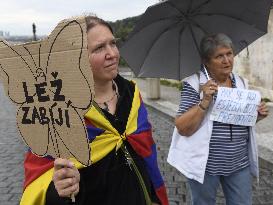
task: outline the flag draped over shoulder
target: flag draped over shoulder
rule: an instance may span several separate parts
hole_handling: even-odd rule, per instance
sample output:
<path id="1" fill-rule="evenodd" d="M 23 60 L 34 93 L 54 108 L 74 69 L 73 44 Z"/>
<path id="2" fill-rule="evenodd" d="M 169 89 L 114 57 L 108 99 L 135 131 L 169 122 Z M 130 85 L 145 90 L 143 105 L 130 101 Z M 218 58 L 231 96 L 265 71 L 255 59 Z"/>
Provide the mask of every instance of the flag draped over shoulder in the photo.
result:
<path id="1" fill-rule="evenodd" d="M 144 106 L 137 86 L 135 86 L 134 98 L 133 99 L 132 105 L 125 131 L 121 136 L 118 132 L 104 116 L 99 109 L 97 109 L 94 105 L 85 115 L 87 130 L 91 148 L 91 162 L 95 163 L 103 158 L 114 149 L 118 150 L 123 143 L 123 140 L 127 140 L 131 145 L 137 154 L 143 158 L 145 162 L 147 170 L 158 197 L 162 205 L 167 205 L 168 201 L 165 186 L 160 173 L 157 163 L 156 146 L 152 138 L 151 126 L 148 121 L 146 108 Z M 53 159 L 48 157 L 41 158 L 34 155 L 29 151 L 26 155 L 25 164 L 25 177 L 24 190 L 20 205 L 44 205 L 45 201 L 46 191 L 52 179 L 53 171 Z M 75 166 L 79 169 L 85 167 L 74 159 L 69 159 L 74 162 Z"/>

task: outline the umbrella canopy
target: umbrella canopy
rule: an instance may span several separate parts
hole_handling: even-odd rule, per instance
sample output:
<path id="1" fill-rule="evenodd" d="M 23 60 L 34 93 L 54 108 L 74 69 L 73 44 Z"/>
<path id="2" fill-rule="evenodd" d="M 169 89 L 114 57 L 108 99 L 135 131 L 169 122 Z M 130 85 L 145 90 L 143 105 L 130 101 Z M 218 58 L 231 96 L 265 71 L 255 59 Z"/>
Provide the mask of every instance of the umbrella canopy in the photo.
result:
<path id="1" fill-rule="evenodd" d="M 174 79 L 181 79 L 199 70 L 201 62 L 199 51 L 199 45 L 203 36 L 207 34 L 224 33 L 231 38 L 235 46 L 235 54 L 239 53 L 244 48 L 267 32 L 268 21 L 272 0 L 169 0 L 149 7 L 142 16 L 124 44 L 122 46 L 120 50 L 121 54 L 138 77 L 158 77 Z"/>

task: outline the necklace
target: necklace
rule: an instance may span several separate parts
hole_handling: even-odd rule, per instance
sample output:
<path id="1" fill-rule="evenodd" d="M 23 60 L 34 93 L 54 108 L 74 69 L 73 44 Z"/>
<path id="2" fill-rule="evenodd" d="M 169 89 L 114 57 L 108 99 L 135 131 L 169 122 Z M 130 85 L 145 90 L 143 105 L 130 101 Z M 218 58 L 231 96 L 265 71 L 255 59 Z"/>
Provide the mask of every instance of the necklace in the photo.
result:
<path id="1" fill-rule="evenodd" d="M 111 97 L 111 98 L 107 100 L 102 102 L 98 102 L 96 101 L 97 104 L 104 110 L 108 112 L 109 112 L 109 107 L 108 103 L 109 103 L 117 96 L 118 99 L 119 97 L 119 95 L 117 86 L 115 82 L 113 80 L 112 82 L 112 88 L 114 92 L 114 93 Z M 105 106 L 102 108 L 101 105 Z"/>

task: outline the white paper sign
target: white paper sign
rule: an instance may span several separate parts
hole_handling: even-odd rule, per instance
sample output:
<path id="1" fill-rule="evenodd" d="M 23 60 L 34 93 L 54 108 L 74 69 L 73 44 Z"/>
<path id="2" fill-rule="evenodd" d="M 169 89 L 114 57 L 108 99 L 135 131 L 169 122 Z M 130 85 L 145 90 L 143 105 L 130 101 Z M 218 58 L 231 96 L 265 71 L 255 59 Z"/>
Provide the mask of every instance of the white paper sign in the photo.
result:
<path id="1" fill-rule="evenodd" d="M 212 109 L 212 112 L 210 116 L 210 120 L 231 124 L 249 126 L 254 126 L 256 122 L 258 113 L 257 108 L 261 100 L 261 94 L 257 91 L 242 89 L 233 88 L 219 87 L 218 90 L 217 98 Z"/>

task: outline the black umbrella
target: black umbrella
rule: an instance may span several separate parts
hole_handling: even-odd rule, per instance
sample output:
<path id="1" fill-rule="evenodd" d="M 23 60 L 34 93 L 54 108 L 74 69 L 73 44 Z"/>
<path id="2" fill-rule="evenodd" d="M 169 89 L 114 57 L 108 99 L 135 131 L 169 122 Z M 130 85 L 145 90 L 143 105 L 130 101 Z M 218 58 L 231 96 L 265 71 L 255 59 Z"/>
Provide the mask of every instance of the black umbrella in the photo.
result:
<path id="1" fill-rule="evenodd" d="M 236 54 L 267 32 L 267 27 L 270 9 L 272 0 L 169 0 L 149 7 L 139 20 L 136 26 L 120 50 L 122 55 L 137 76 L 142 77 L 158 77 L 174 79 L 181 79 L 199 70 L 201 62 L 199 52 L 199 44 L 202 37 L 206 34 L 225 33 L 231 38 L 236 48 L 235 52 Z"/>

